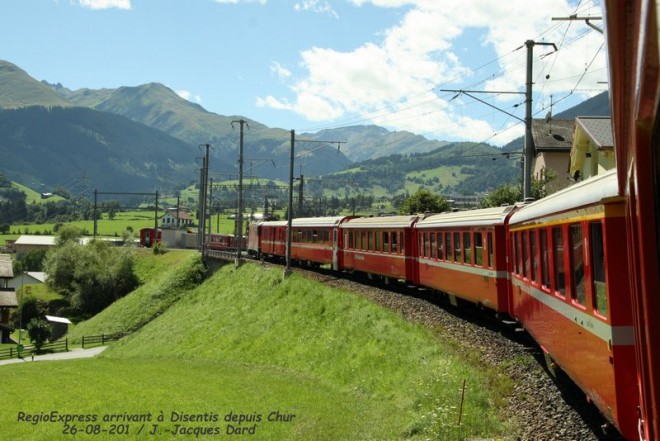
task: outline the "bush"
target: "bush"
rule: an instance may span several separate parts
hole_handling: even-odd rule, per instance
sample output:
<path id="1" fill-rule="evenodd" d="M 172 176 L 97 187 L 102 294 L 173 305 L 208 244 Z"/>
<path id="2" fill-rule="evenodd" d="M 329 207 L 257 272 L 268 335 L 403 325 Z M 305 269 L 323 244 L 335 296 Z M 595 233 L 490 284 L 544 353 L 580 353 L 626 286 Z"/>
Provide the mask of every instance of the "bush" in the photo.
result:
<path id="1" fill-rule="evenodd" d="M 27 328 L 28 334 L 30 338 L 34 344 L 36 349 L 38 353 L 42 347 L 46 342 L 52 338 L 52 331 L 50 326 L 45 320 L 34 318 L 28 324 Z"/>

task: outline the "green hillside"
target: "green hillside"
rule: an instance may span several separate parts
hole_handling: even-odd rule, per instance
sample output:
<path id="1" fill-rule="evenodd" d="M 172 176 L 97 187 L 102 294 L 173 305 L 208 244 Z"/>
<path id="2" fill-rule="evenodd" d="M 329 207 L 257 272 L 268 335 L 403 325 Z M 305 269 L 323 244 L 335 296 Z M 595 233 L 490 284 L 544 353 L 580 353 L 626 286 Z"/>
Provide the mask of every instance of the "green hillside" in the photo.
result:
<path id="1" fill-rule="evenodd" d="M 174 433 L 197 439 L 215 439 L 218 434 L 242 434 L 256 440 L 359 440 L 432 439 L 455 440 L 500 436 L 507 430 L 498 420 L 498 399 L 507 391 L 491 389 L 498 382 L 489 374 L 453 354 L 452 347 L 421 326 L 405 322 L 400 316 L 353 294 L 337 290 L 296 275 L 283 279 L 281 269 L 246 263 L 237 270 L 228 264 L 196 288 L 179 283 L 196 263 L 188 254 L 146 257 L 140 269 L 143 286 L 95 318 L 76 327 L 76 332 L 98 330 L 116 320 L 127 326 L 141 321 L 127 316 L 149 316 L 154 319 L 137 332 L 117 342 L 96 359 L 3 366 L 5 391 L 0 406 L 0 431 L 10 439 L 62 439 L 74 429 L 78 440 L 116 440 L 107 417 L 116 414 L 128 439 L 172 439 Z M 69 424 L 44 422 L 42 415 L 54 411 L 61 415 L 90 415 L 94 423 L 75 421 Z M 158 298 L 179 298 L 157 314 L 139 312 Z M 456 423 L 463 380 L 467 383 L 460 427 Z M 36 423 L 21 422 L 19 411 L 42 419 Z"/>
<path id="2" fill-rule="evenodd" d="M 4 60 L 0 60 L 0 108 L 10 109 L 15 108 L 38 105 L 47 107 L 58 106 L 66 107 L 72 105 L 60 97 L 48 86 L 28 76 L 27 73 L 15 65 Z"/>

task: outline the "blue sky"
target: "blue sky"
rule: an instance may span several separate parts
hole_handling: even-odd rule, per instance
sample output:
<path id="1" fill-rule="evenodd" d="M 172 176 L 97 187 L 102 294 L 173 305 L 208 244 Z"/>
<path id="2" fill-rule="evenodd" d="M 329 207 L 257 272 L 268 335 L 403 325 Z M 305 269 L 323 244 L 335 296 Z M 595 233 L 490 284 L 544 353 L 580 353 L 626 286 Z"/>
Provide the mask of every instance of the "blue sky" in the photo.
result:
<path id="1" fill-rule="evenodd" d="M 392 130 L 407 130 L 434 139 L 453 141 L 485 141 L 499 146 L 523 134 L 524 126 L 517 119 L 465 95 L 440 91 L 450 89 L 524 92 L 525 82 L 525 41 L 554 42 L 560 50 L 548 56 L 549 46 L 535 46 L 533 113 L 544 118 L 552 100 L 554 114 L 606 89 L 608 76 L 603 35 L 580 22 L 553 21 L 551 17 L 601 15 L 600 1 L 534 0 L 34 0 L 0 0 L 0 59 L 15 63 L 34 78 L 74 88 L 113 88 L 159 82 L 213 113 L 248 117 L 267 125 L 302 132 L 360 124 L 376 124 Z M 523 95 L 478 94 L 479 99 L 524 119 Z"/>

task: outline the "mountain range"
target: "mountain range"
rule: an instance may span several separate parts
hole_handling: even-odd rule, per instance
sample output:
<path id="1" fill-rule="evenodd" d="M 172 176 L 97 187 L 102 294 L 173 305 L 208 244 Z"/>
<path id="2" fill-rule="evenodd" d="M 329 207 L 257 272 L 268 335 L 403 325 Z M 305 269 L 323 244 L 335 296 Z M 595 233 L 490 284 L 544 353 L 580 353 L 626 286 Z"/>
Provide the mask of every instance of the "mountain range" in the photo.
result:
<path id="1" fill-rule="evenodd" d="M 89 179 L 91 188 L 116 191 L 151 191 L 155 188 L 170 190 L 183 188 L 198 179 L 205 144 L 211 144 L 210 174 L 216 180 L 235 179 L 238 171 L 239 121 L 245 121 L 244 144 L 244 173 L 264 178 L 287 180 L 289 171 L 290 131 L 267 126 L 243 116 L 224 116 L 207 111 L 201 106 L 184 99 L 162 84 L 156 83 L 113 89 L 87 89 L 71 90 L 61 85 L 38 81 L 14 64 L 0 59 L 0 171 L 11 179 L 34 188 L 37 184 L 49 188 L 60 186 L 70 189 L 76 179 L 83 175 Z M 344 140 L 339 148 L 317 148 L 318 144 L 296 143 L 296 153 L 315 150 L 297 161 L 303 163 L 305 176 L 326 175 L 357 167 L 363 169 L 391 155 L 421 157 L 420 166 L 424 164 L 423 155 L 445 151 L 449 156 L 456 148 L 456 144 L 433 140 L 405 131 L 393 132 L 373 124 L 340 128 L 311 133 L 296 134 L 296 140 Z M 602 108 L 609 109 L 606 94 L 600 94 L 591 106 L 601 110 L 584 112 L 578 109 L 577 114 L 603 114 Z M 522 142 L 517 140 L 505 146 L 504 150 L 519 150 Z M 495 154 L 500 150 L 484 145 L 488 152 Z"/>

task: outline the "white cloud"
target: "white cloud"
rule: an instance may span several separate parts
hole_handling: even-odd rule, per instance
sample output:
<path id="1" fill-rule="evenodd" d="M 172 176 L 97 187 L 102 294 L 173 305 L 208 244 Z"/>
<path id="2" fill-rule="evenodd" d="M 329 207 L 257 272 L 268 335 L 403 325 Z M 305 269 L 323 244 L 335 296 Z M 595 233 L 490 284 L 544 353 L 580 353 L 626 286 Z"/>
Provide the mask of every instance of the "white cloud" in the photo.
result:
<path id="1" fill-rule="evenodd" d="M 299 11 L 310 11 L 329 15 L 335 18 L 339 17 L 336 11 L 332 7 L 328 1 L 322 0 L 304 0 L 294 4 L 294 10 Z"/>
<path id="2" fill-rule="evenodd" d="M 199 105 L 202 101 L 201 97 L 198 95 L 193 95 L 190 91 L 184 90 L 178 90 L 176 91 L 175 91 L 180 97 L 192 102 L 198 103 Z"/>
<path id="3" fill-rule="evenodd" d="M 80 6 L 87 8 L 96 10 L 103 9 L 109 9 L 113 8 L 129 10 L 131 9 L 131 4 L 130 0 L 78 0 Z"/>
<path id="4" fill-rule="evenodd" d="M 250 3 L 256 3 L 265 4 L 269 1 L 267 0 L 215 0 L 215 2 L 223 4 L 231 4 Z"/>
<path id="5" fill-rule="evenodd" d="M 552 50 L 545 46 L 535 46 L 534 87 L 537 94 L 534 111 L 541 111 L 540 106 L 550 94 L 565 95 L 574 87 L 603 40 L 603 36 L 579 23 L 552 22 L 551 17 L 575 14 L 575 6 L 564 0 L 536 0 L 531 8 L 529 0 L 512 0 L 505 2 L 485 2 L 481 0 L 464 0 L 460 2 L 440 2 L 436 0 L 350 0 L 356 6 L 371 4 L 377 7 L 408 7 L 400 22 L 381 33 L 382 41 L 363 44 L 353 50 L 341 52 L 333 49 L 314 47 L 301 52 L 301 65 L 304 71 L 290 86 L 293 95 L 292 99 L 264 99 L 259 102 L 264 106 L 295 111 L 310 120 L 331 122 L 339 118 L 356 115 L 377 124 L 441 137 L 456 136 L 474 140 L 488 139 L 503 143 L 520 135 L 520 128 L 504 130 L 510 122 L 504 114 L 499 115 L 496 122 L 476 116 L 495 112 L 486 106 L 479 107 L 474 100 L 464 99 L 462 107 L 458 102 L 447 104 L 452 95 L 440 93 L 439 89 L 466 88 L 470 86 L 483 90 L 525 91 L 525 41 L 532 39 L 538 42 L 554 41 L 558 44 L 563 40 L 565 44 L 557 54 L 539 60 L 539 56 Z M 579 88 L 597 89 L 596 81 L 606 79 L 604 49 L 589 68 L 596 74 L 586 75 Z M 491 50 L 491 58 L 466 62 L 466 49 L 457 44 L 476 34 L 473 51 L 480 46 Z M 506 102 L 509 108 L 522 98 L 516 95 L 504 95 L 488 99 L 497 103 Z M 551 76 L 547 81 L 545 76 L 549 71 Z"/>
<path id="6" fill-rule="evenodd" d="M 291 76 L 292 75 L 291 71 L 280 64 L 281 63 L 276 62 L 272 62 L 270 68 L 271 72 L 280 78 L 287 78 Z"/>

